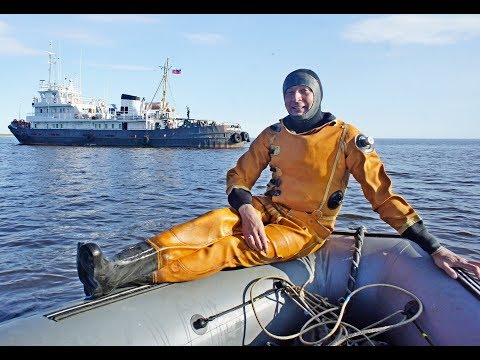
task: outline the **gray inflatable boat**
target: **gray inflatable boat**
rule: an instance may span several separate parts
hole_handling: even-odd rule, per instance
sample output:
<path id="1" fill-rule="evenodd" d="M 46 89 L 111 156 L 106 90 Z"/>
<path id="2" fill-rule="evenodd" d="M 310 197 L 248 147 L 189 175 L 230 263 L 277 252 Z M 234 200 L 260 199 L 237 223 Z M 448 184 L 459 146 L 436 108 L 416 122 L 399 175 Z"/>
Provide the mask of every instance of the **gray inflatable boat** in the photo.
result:
<path id="1" fill-rule="evenodd" d="M 360 346 L 385 345 L 406 346 L 480 345 L 480 284 L 469 274 L 458 269 L 459 279 L 454 281 L 435 265 L 430 256 L 413 243 L 396 235 L 365 233 L 361 227 L 356 233 L 335 232 L 318 252 L 302 259 L 269 265 L 223 271 L 203 279 L 181 283 L 150 285 L 120 289 L 114 293 L 96 300 L 80 300 L 52 312 L 8 320 L 0 324 L 0 345 L 21 346 L 146 345 L 180 346 L 271 345 Z"/>

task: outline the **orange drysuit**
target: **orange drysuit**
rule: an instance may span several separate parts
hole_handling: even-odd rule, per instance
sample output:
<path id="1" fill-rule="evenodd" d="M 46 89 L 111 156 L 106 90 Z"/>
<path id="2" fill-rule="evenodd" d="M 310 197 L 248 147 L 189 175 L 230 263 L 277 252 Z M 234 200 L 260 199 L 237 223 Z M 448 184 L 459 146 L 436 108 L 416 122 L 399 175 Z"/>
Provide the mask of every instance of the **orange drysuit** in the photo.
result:
<path id="1" fill-rule="evenodd" d="M 263 170 L 269 166 L 273 176 L 267 187 L 266 195 L 254 195 L 252 204 L 258 212 L 265 226 L 265 232 L 270 241 L 267 254 L 252 250 L 247 246 L 242 233 L 241 216 L 232 208 L 224 208 L 210 211 L 199 217 L 174 227 L 149 239 L 148 243 L 158 251 L 158 270 L 154 274 L 154 282 L 175 282 L 192 280 L 210 275 L 225 268 L 252 266 L 298 258 L 309 254 L 319 249 L 333 230 L 336 218 L 340 210 L 350 174 L 359 182 L 366 198 L 380 217 L 400 234 L 421 219 L 404 198 L 392 192 L 391 181 L 386 173 L 382 162 L 371 144 L 364 145 L 358 138 L 363 136 L 355 126 L 336 119 L 306 133 L 296 134 L 288 130 L 281 121 L 263 130 L 237 162 L 236 166 L 227 172 L 227 195 L 236 187 L 250 192 Z"/>

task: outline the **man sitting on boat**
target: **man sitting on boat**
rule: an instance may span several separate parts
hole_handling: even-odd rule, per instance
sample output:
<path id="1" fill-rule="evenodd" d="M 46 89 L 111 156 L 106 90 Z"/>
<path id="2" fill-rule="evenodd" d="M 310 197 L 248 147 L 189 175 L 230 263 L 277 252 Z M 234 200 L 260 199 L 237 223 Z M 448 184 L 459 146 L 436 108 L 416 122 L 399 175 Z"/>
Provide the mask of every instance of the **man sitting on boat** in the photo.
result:
<path id="1" fill-rule="evenodd" d="M 104 256 L 99 246 L 94 243 L 79 243 L 77 253 L 77 270 L 86 295 L 95 298 L 105 295 L 117 288 L 129 285 L 189 281 L 211 275 L 225 268 L 248 267 L 294 259 L 308 255 L 320 249 L 334 229 L 335 220 L 341 208 L 350 174 L 360 183 L 365 197 L 381 218 L 402 236 L 416 243 L 431 256 L 436 265 L 454 279 L 458 276 L 453 267 L 462 268 L 480 277 L 480 262 L 465 259 L 440 244 L 436 237 L 429 233 L 418 214 L 403 197 L 392 192 L 392 183 L 375 148 L 373 139 L 365 135 L 353 125 L 336 118 L 333 114 L 320 110 L 324 90 L 316 73 L 307 69 L 299 69 L 290 73 L 283 82 L 284 102 L 288 115 L 262 131 L 232 169 L 227 172 L 227 191 L 230 207 L 213 210 L 187 222 L 175 226 L 145 241 L 124 249 L 109 261 Z M 251 191 L 262 172 L 268 165 L 272 173 L 264 195 L 252 195 Z"/>

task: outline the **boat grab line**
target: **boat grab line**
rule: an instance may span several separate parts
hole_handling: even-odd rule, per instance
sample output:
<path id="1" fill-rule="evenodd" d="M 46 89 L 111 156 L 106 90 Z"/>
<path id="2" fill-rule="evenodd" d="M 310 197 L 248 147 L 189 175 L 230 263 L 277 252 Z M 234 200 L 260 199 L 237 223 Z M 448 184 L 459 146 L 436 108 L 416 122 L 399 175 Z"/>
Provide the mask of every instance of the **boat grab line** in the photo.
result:
<path id="1" fill-rule="evenodd" d="M 113 303 L 139 294 L 151 291 L 155 289 L 167 286 L 172 285 L 171 283 L 160 283 L 162 284 L 144 285 L 127 289 L 120 292 L 105 296 L 98 299 L 91 300 L 87 300 L 83 303 L 76 305 L 70 306 L 55 312 L 44 315 L 47 319 L 55 321 L 59 321 L 64 319 L 95 308 Z"/>

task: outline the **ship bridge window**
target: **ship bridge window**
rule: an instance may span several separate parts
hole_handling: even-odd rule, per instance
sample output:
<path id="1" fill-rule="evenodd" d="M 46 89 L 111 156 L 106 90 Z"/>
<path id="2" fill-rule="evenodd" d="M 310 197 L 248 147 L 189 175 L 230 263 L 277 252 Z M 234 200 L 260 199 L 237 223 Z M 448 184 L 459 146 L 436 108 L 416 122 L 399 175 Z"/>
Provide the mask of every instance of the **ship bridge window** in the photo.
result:
<path id="1" fill-rule="evenodd" d="M 111 124 L 111 128 L 114 129 L 114 124 Z"/>

